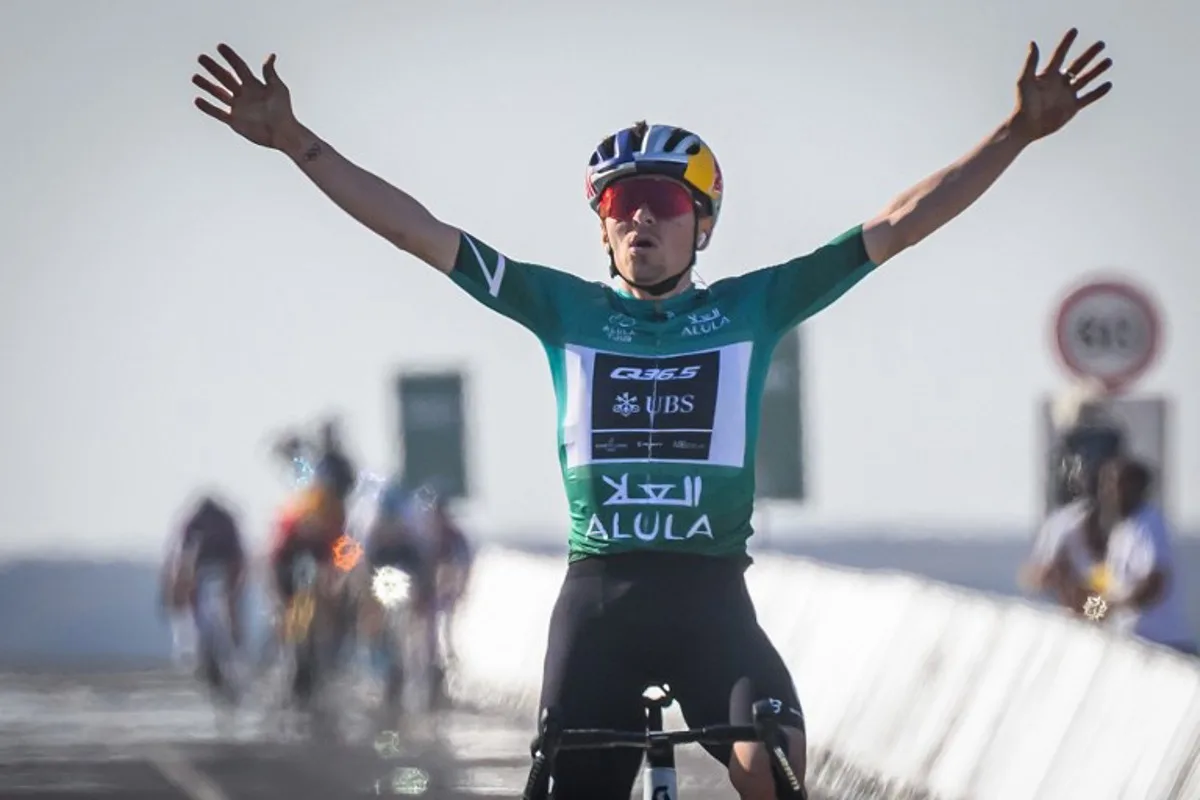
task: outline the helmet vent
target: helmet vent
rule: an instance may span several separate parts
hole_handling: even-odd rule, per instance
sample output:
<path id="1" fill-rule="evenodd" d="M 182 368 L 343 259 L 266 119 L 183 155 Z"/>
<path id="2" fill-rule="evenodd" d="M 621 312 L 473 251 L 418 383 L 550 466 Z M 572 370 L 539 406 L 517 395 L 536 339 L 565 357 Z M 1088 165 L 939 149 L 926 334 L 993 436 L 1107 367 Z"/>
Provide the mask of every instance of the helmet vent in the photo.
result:
<path id="1" fill-rule="evenodd" d="M 679 128 L 675 128 L 665 142 L 663 148 L 667 152 L 673 152 L 687 136 L 687 132 Z M 687 151 L 692 154 L 698 151 L 698 145 L 694 145 Z"/>

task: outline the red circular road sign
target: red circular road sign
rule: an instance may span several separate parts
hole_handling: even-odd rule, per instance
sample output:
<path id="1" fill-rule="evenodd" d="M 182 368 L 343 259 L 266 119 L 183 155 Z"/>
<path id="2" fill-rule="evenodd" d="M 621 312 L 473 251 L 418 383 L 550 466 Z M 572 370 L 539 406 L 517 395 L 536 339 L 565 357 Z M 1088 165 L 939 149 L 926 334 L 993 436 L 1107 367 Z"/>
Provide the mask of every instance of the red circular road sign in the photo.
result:
<path id="1" fill-rule="evenodd" d="M 1118 392 L 1130 386 L 1147 371 L 1157 357 L 1161 344 L 1161 323 L 1156 305 L 1147 293 L 1124 281 L 1109 279 L 1089 282 L 1075 289 L 1061 303 L 1055 316 L 1055 344 L 1060 361 L 1075 376 L 1099 380 L 1109 392 Z"/>

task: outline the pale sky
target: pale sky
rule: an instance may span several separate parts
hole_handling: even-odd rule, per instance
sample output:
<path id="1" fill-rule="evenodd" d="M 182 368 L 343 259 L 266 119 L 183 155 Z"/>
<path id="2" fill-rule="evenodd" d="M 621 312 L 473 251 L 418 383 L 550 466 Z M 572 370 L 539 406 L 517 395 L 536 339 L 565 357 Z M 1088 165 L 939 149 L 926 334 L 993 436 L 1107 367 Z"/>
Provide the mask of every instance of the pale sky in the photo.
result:
<path id="1" fill-rule="evenodd" d="M 0 551 L 81 545 L 96 551 L 156 551 L 179 506 L 198 484 L 217 484 L 240 503 L 256 538 L 285 487 L 264 454 L 268 433 L 334 409 L 344 414 L 354 451 L 377 470 L 396 464 L 392 371 L 401 366 L 457 365 L 471 370 L 473 522 L 484 530 L 565 532 L 566 516 L 555 451 L 554 400 L 542 349 L 529 332 L 478 305 L 446 279 L 367 232 L 335 208 L 282 156 L 250 145 L 192 108 L 195 56 L 226 40 L 255 65 L 274 50 L 300 119 L 346 155 L 417 196 L 437 214 L 516 257 L 604 280 L 598 224 L 582 197 L 583 167 L 597 141 L 639 118 L 691 127 L 708 140 L 722 163 L 727 193 L 719 228 L 698 269 L 710 281 L 805 253 L 879 210 L 895 194 L 964 153 L 1007 115 L 1028 41 L 1036 37 L 1047 54 L 1068 26 L 1109 42 L 1114 92 L 1021 158 L 982 202 L 932 239 L 885 266 L 805 326 L 810 502 L 772 511 L 772 525 L 789 528 L 1030 526 L 1039 510 L 1037 398 L 1066 384 L 1047 342 L 1053 306 L 1078 275 L 1104 267 L 1128 273 L 1157 296 L 1167 321 L 1166 350 L 1137 390 L 1174 398 L 1174 442 L 1166 480 L 1174 514 L 1189 527 L 1200 525 L 1200 250 L 1193 220 L 1200 159 L 1196 154 L 1199 7 L 1194 2 L 885 0 L 752 3 L 607 2 L 289 3 L 65 2 L 10 0 L 0 5 L 0 150 L 7 156 L 0 192 L 0 486 Z"/>

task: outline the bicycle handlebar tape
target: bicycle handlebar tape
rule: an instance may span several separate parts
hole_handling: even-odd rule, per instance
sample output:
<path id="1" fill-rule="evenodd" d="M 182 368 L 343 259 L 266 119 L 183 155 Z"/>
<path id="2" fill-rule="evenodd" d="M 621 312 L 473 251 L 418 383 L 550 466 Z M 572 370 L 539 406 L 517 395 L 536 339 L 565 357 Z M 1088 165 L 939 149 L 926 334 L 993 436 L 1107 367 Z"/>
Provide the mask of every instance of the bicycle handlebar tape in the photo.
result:
<path id="1" fill-rule="evenodd" d="M 753 723 L 760 739 L 768 749 L 771 763 L 771 768 L 780 798 L 795 798 L 795 800 L 807 800 L 807 794 L 801 782 L 788 761 L 788 739 L 780 724 L 782 706 L 778 701 L 761 700 L 754 703 L 752 710 Z"/>
<path id="2" fill-rule="evenodd" d="M 549 782 L 552 763 L 561 737 L 562 727 L 555 709 L 542 709 L 539 720 L 538 733 L 531 744 L 531 754 L 533 762 L 521 800 L 543 800 L 548 796 Z"/>

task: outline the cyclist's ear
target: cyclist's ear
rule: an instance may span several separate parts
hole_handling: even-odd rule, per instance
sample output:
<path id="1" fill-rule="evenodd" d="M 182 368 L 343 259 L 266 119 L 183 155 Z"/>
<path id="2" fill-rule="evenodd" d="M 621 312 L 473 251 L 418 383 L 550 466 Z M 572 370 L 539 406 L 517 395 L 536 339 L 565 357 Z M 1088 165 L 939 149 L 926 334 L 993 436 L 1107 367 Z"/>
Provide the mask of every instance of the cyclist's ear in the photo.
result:
<path id="1" fill-rule="evenodd" d="M 704 250 L 712 240 L 713 220 L 712 216 L 703 216 L 697 222 L 697 233 L 696 250 Z"/>

